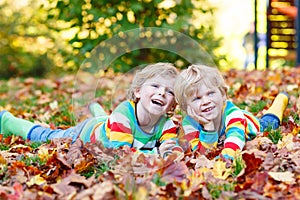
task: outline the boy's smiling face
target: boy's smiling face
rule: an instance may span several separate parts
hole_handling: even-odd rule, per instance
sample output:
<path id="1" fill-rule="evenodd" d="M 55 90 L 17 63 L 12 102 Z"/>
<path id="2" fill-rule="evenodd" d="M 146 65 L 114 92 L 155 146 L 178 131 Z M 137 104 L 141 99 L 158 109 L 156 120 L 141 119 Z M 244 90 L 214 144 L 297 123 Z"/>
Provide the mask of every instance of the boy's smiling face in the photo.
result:
<path id="1" fill-rule="evenodd" d="M 174 88 L 175 79 L 174 77 L 164 76 L 158 75 L 145 81 L 141 88 L 140 88 L 135 91 L 135 96 L 140 99 L 139 100 L 138 104 L 140 104 L 138 112 L 141 114 L 143 111 L 143 114 L 151 114 L 157 116 L 161 116 L 167 113 L 175 103 L 174 93 L 173 86 Z"/>
<path id="2" fill-rule="evenodd" d="M 218 119 L 219 119 L 222 114 L 222 110 L 224 103 L 226 100 L 226 95 L 221 93 L 220 89 L 217 87 L 213 86 L 209 87 L 204 84 L 201 85 L 195 88 L 195 91 L 191 96 L 187 97 L 187 106 L 188 106 L 198 115 L 210 121 L 214 121 Z"/>

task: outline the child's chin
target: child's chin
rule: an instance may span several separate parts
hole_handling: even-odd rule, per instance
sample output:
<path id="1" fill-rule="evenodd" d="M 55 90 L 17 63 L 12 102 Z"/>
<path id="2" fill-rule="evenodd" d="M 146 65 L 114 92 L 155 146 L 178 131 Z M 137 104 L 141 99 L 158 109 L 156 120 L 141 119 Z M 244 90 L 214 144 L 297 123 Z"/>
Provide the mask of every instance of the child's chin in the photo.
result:
<path id="1" fill-rule="evenodd" d="M 159 110 L 153 110 L 152 109 L 151 114 L 154 115 L 160 116 L 165 114 L 166 113 L 162 110 L 158 111 Z"/>
<path id="2" fill-rule="evenodd" d="M 216 116 L 209 114 L 205 114 L 207 115 L 202 115 L 205 119 L 210 120 L 212 120 L 216 118 Z"/>

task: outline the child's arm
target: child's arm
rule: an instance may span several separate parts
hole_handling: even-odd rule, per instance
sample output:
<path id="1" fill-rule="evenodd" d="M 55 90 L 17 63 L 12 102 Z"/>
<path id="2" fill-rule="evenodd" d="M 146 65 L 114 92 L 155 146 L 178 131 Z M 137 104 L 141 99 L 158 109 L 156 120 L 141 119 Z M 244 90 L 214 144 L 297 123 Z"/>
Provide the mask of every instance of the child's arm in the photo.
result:
<path id="1" fill-rule="evenodd" d="M 236 150 L 241 150 L 244 148 L 246 139 L 246 135 L 247 121 L 242 111 L 237 107 L 232 104 L 228 106 L 224 113 L 225 113 L 225 134 L 226 138 L 224 142 L 224 148 L 221 153 L 225 158 L 229 158 L 234 159 Z"/>
<path id="2" fill-rule="evenodd" d="M 127 145 L 131 147 L 133 143 L 133 140 L 132 129 L 131 129 L 129 120 L 124 117 L 118 116 L 111 116 L 107 123 L 107 135 L 112 147 L 116 148 Z"/>
<path id="3" fill-rule="evenodd" d="M 174 153 L 172 152 L 178 153 L 182 153 L 183 151 L 178 142 L 178 131 L 176 125 L 170 120 L 168 120 L 164 125 L 164 127 L 162 131 L 162 134 L 159 140 L 161 144 L 159 147 L 159 152 L 162 157 L 166 157 L 169 154 Z"/>
<path id="4" fill-rule="evenodd" d="M 185 139 L 187 140 L 191 147 L 192 151 L 199 151 L 203 153 L 208 149 L 212 149 L 217 146 L 218 140 L 218 132 L 214 131 L 209 131 L 203 130 L 203 126 L 198 123 L 195 119 L 190 116 L 186 116 L 183 120 L 182 123 L 182 127 L 184 131 L 185 135 Z"/>
<path id="5" fill-rule="evenodd" d="M 110 147 L 116 148 L 127 145 L 131 147 L 133 143 L 134 138 L 133 135 L 133 122 L 132 122 L 135 117 L 134 108 L 133 110 L 134 105 L 127 101 L 125 101 L 118 105 L 114 111 L 111 114 L 106 122 L 105 129 L 106 136 L 105 138 L 109 144 Z"/>
<path id="6" fill-rule="evenodd" d="M 212 149 L 216 147 L 218 142 L 218 133 L 215 131 L 206 131 L 202 129 L 200 130 L 193 128 L 195 127 L 190 126 L 187 126 L 183 127 L 185 130 L 185 138 L 189 143 L 191 145 L 192 151 L 196 151 L 197 150 L 204 153 L 206 149 Z"/>

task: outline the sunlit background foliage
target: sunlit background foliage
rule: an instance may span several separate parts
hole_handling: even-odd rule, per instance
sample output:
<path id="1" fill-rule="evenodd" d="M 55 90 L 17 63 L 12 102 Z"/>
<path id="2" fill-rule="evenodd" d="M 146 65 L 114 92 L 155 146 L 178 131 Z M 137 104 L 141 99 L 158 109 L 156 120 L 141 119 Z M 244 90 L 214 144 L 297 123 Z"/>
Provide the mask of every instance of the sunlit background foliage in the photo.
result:
<path id="1" fill-rule="evenodd" d="M 106 40 L 121 32 L 137 28 L 152 27 L 168 28 L 187 35 L 201 44 L 218 66 L 228 64 L 226 57 L 218 52 L 222 39 L 214 35 L 214 6 L 210 4 L 208 0 L 200 0 L 196 1 L 190 0 L 175 1 L 171 0 L 145 0 L 133 1 L 103 0 L 99 1 L 91 0 L 49 0 L 37 1 L 33 0 L 11 1 L 1 0 L 0 5 L 1 26 L 0 35 L 0 78 L 7 78 L 13 76 L 44 76 L 50 73 L 56 73 L 76 72 L 84 59 L 90 55 L 91 50 L 101 42 Z M 160 61 L 167 61 L 175 63 L 179 67 L 185 66 L 188 62 L 176 54 L 156 49 L 143 49 L 125 54 L 117 59 L 111 66 L 115 71 L 126 72 L 131 68 L 141 64 Z"/>

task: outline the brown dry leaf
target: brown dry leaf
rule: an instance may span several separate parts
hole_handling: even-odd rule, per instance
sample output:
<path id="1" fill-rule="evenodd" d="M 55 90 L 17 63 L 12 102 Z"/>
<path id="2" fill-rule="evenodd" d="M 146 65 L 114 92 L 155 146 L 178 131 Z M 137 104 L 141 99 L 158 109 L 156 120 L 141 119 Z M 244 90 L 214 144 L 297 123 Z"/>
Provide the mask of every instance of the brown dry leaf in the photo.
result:
<path id="1" fill-rule="evenodd" d="M 78 193 L 74 199 L 77 200 L 86 199 L 101 200 L 106 200 L 114 199 L 114 184 L 110 181 L 105 181 L 102 183 L 98 183 L 92 186 L 92 187 L 85 190 L 83 190 L 79 193 Z"/>
<path id="2" fill-rule="evenodd" d="M 175 181 L 178 182 L 182 182 L 186 177 L 187 172 L 188 174 L 188 169 L 184 162 L 179 162 L 175 163 L 175 162 L 171 164 L 164 170 L 164 171 L 162 175 L 162 180 L 166 182 L 171 182 Z"/>
<path id="3" fill-rule="evenodd" d="M 10 177 L 12 178 L 11 179 L 18 182 L 22 184 L 26 182 L 27 182 L 28 179 L 27 178 L 24 171 L 21 169 L 16 169 L 16 171 L 14 175 Z"/>
<path id="4" fill-rule="evenodd" d="M 245 149 L 248 150 L 259 149 L 263 151 L 267 150 L 271 147 L 273 143 L 272 142 L 269 138 L 258 135 L 255 139 L 248 141 L 247 142 L 245 146 Z"/>
<path id="5" fill-rule="evenodd" d="M 196 159 L 191 159 L 190 162 L 194 164 L 195 164 L 195 170 L 199 168 L 203 168 L 204 167 L 210 169 L 212 169 L 214 165 L 214 162 L 210 160 L 205 156 L 203 155 L 198 156 Z"/>
<path id="6" fill-rule="evenodd" d="M 133 171 L 136 176 L 142 176 L 144 177 L 148 175 L 152 175 L 154 173 L 159 169 L 161 165 L 159 164 L 158 163 L 158 157 L 157 155 L 153 155 L 151 154 L 147 155 L 143 153 L 134 153 L 132 157 L 132 167 Z"/>
<path id="7" fill-rule="evenodd" d="M 256 158 L 253 152 L 252 154 L 245 153 L 242 154 L 243 159 L 245 162 L 246 166 L 245 170 L 245 174 L 244 175 L 246 176 L 252 173 L 255 173 L 259 168 L 263 162 L 263 160 L 259 158 Z"/>
<path id="8" fill-rule="evenodd" d="M 63 197 L 72 196 L 76 194 L 78 189 L 80 186 L 81 185 L 85 187 L 85 188 L 90 187 L 90 182 L 86 180 L 86 178 L 77 174 L 76 175 L 73 171 L 68 177 L 64 178 L 61 182 L 53 184 L 51 186 L 54 191 L 55 192 L 61 196 L 59 197 Z M 78 188 L 75 187 L 77 186 L 73 186 L 72 183 L 76 183 L 78 184 Z"/>
<path id="9" fill-rule="evenodd" d="M 250 199 L 265 200 L 272 200 L 271 198 L 265 197 L 265 196 L 254 191 L 244 190 L 240 192 L 239 191 L 238 196 L 243 197 L 243 199 Z"/>
<path id="10" fill-rule="evenodd" d="M 51 98 L 50 94 L 40 94 L 38 101 L 37 99 L 37 104 L 42 105 L 40 104 L 45 104 L 51 102 Z"/>
<path id="11" fill-rule="evenodd" d="M 259 172 L 255 174 L 253 178 L 247 177 L 249 182 L 249 180 L 252 180 L 253 182 L 252 186 L 251 184 L 251 189 L 261 194 L 262 194 L 264 190 L 264 186 L 265 186 L 268 180 L 268 176 L 267 172 Z"/>
<path id="12" fill-rule="evenodd" d="M 22 144 L 18 144 L 13 146 L 9 149 L 9 152 L 21 154 L 24 154 L 28 152 L 32 151 L 32 148 L 28 146 Z"/>

